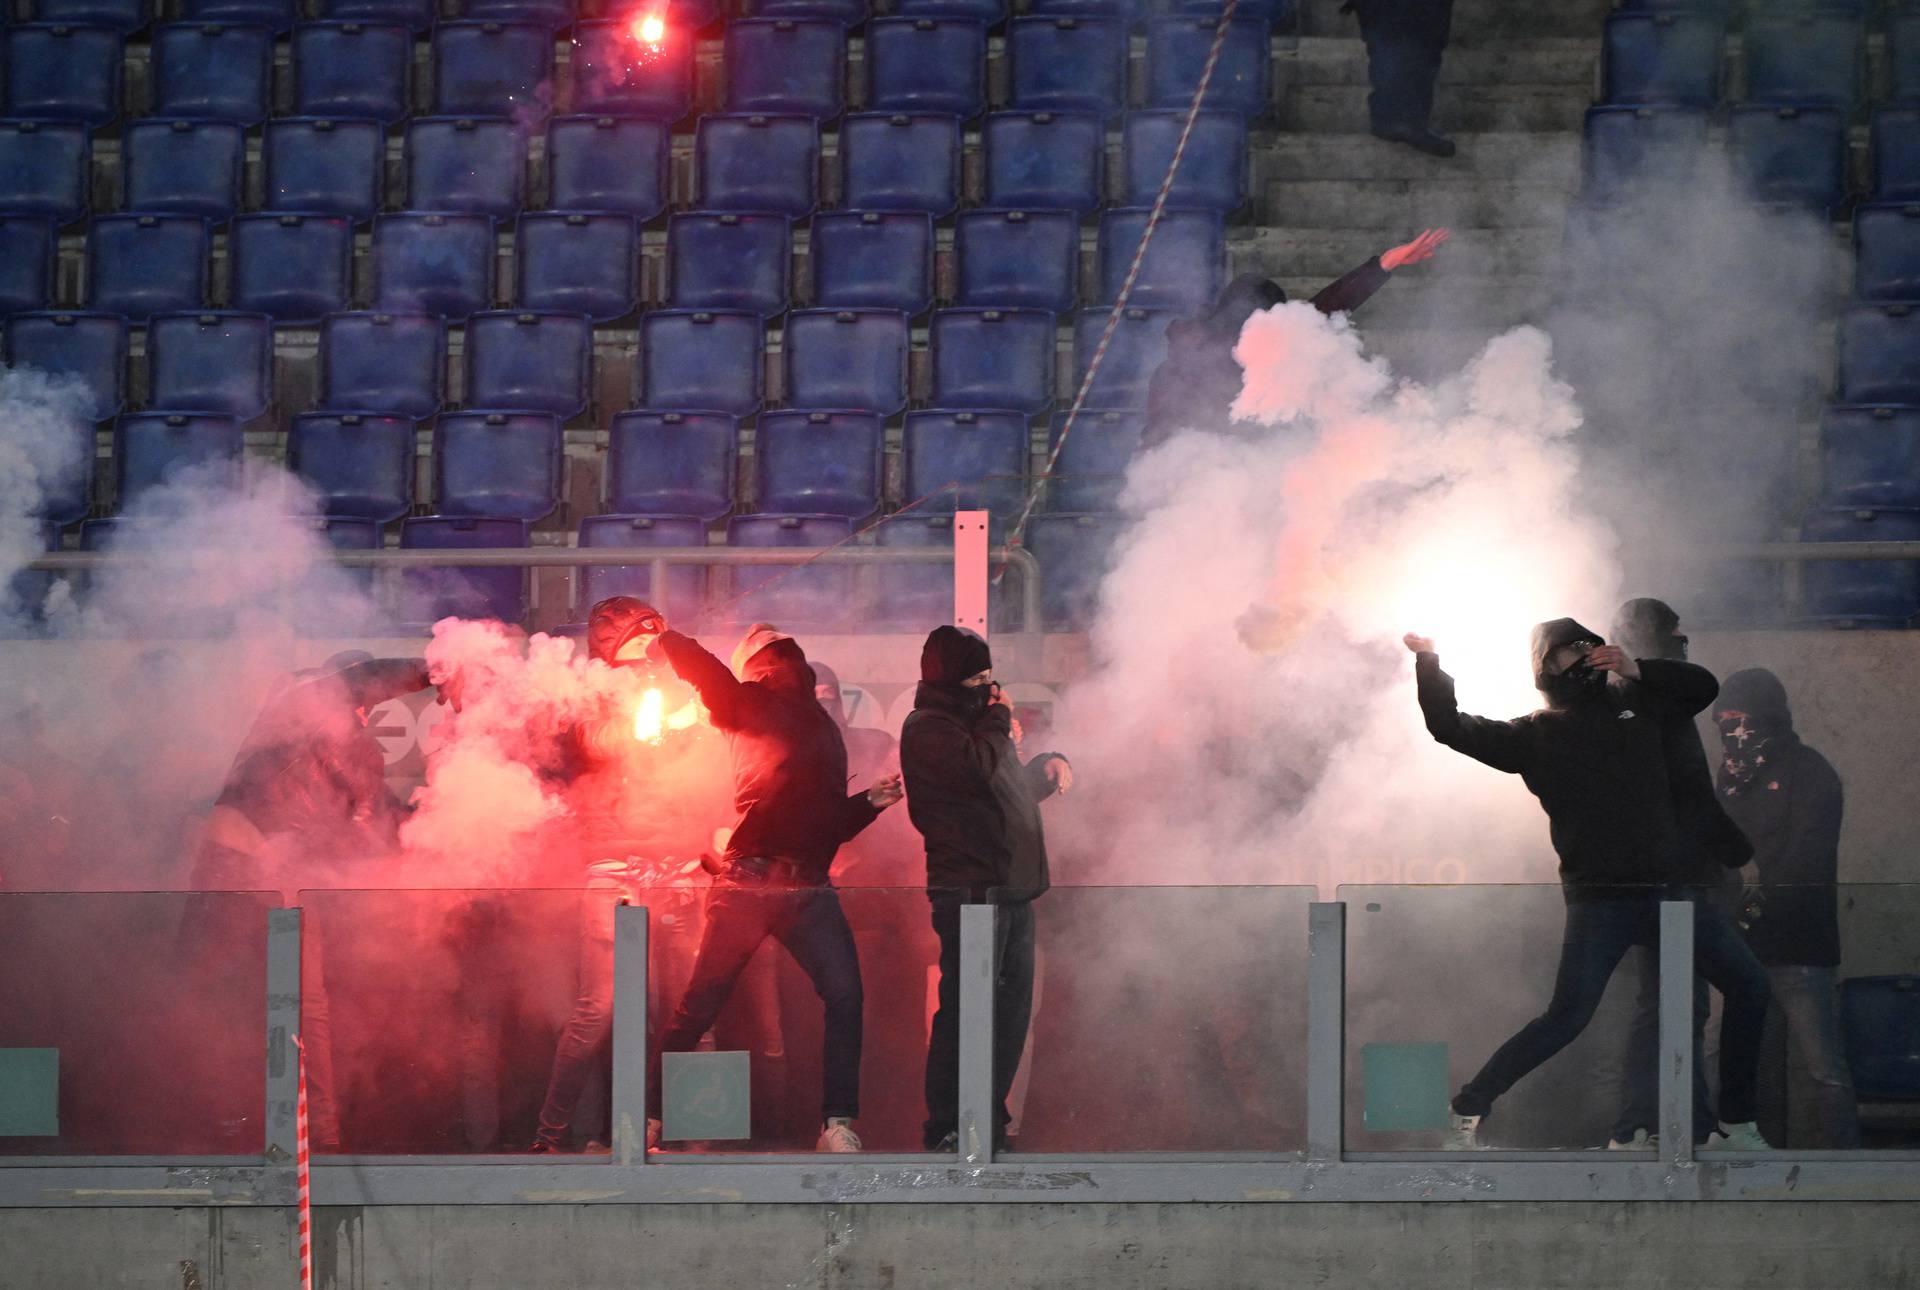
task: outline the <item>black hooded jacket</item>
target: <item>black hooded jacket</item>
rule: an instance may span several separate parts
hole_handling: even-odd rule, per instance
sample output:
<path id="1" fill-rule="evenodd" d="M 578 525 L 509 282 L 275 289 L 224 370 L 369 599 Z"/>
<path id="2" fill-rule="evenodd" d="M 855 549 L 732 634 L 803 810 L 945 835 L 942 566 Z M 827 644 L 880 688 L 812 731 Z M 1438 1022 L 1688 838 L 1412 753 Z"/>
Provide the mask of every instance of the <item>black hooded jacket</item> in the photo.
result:
<path id="1" fill-rule="evenodd" d="M 1459 712 L 1453 683 L 1434 653 L 1420 653 L 1416 662 L 1419 701 L 1429 733 L 1440 743 L 1502 771 L 1519 775 L 1546 811 L 1568 901 L 1632 894 L 1628 889 L 1676 882 L 1681 852 L 1664 744 L 1664 724 L 1669 718 L 1689 718 L 1713 702 L 1718 683 L 1704 668 L 1673 660 L 1639 660 L 1642 682 L 1633 696 L 1617 685 L 1594 685 L 1572 695 L 1549 698 L 1549 707 L 1505 722 Z M 1573 620 L 1561 619 L 1537 625 L 1532 636 L 1535 682 L 1545 690 L 1547 657 L 1560 645 L 1601 638 Z"/>

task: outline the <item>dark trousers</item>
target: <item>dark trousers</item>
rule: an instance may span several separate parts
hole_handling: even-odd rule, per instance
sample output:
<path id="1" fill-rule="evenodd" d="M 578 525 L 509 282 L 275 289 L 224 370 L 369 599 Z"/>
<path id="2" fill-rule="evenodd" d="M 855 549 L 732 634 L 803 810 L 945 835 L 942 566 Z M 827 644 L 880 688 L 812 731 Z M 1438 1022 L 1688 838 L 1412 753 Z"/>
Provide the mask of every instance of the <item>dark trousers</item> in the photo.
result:
<path id="1" fill-rule="evenodd" d="M 1452 0 L 1371 0 L 1360 7 L 1360 24 L 1368 55 L 1370 121 L 1374 129 L 1418 133 L 1429 128 L 1438 73 L 1450 32 Z"/>
<path id="2" fill-rule="evenodd" d="M 716 886 L 708 895 L 700 944 L 687 990 L 651 1049 L 647 1088 L 650 1118 L 660 1118 L 662 1103 L 662 1053 L 691 1051 L 714 1023 L 756 950 L 770 936 L 780 941 L 810 979 L 824 1006 L 822 1118 L 859 1115 L 859 1078 L 863 1036 L 863 995 L 857 951 L 836 892 L 826 886 L 801 888 Z"/>
<path id="3" fill-rule="evenodd" d="M 996 1136 L 1012 1120 L 1007 1101 L 1022 1058 L 1031 1016 L 1035 961 L 1035 937 L 1032 905 L 1026 901 L 999 905 L 994 946 L 994 981 L 993 1068 Z M 922 1143 L 931 1150 L 958 1125 L 960 950 L 960 911 L 966 900 L 961 892 L 930 892 L 932 924 L 940 944 L 937 1012 L 932 1021 L 925 1076 L 926 1118 Z"/>
<path id="4" fill-rule="evenodd" d="M 1659 993 L 1658 951 L 1656 946 L 1637 946 L 1629 951 L 1630 968 L 1636 975 L 1636 992 L 1622 1057 L 1620 1113 L 1610 1136 L 1617 1141 L 1628 1142 L 1636 1131 L 1657 1132 L 1659 1125 L 1658 1090 L 1658 1015 Z M 1693 979 L 1693 1136 L 1697 1144 L 1716 1128 L 1705 1068 L 1704 1033 L 1710 1010 L 1709 988 L 1704 978 L 1696 974 Z"/>
<path id="5" fill-rule="evenodd" d="M 1499 1096 L 1574 1040 L 1591 1020 L 1613 971 L 1634 945 L 1657 945 L 1659 893 L 1642 897 L 1580 901 L 1568 904 L 1562 950 L 1552 998 L 1546 1011 L 1505 1042 L 1452 1100 L 1455 1114 L 1486 1115 Z M 1770 996 L 1769 979 L 1728 918 L 1705 899 L 1693 900 L 1696 971 L 1724 996 L 1721 1052 L 1721 1119 L 1733 1123 L 1753 1120 L 1760 1040 Z"/>

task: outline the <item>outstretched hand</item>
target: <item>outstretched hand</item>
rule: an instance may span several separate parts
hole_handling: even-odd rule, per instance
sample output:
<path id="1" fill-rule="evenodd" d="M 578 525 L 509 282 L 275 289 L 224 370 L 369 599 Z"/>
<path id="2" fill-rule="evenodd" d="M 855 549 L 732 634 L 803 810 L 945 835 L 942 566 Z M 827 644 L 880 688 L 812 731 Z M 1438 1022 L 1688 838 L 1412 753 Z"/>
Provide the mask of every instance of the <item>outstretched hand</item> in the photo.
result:
<path id="1" fill-rule="evenodd" d="M 904 796 L 901 776 L 897 773 L 880 778 L 868 789 L 867 796 L 869 801 L 876 809 L 884 809 L 900 801 Z"/>
<path id="2" fill-rule="evenodd" d="M 1382 268 L 1389 271 L 1405 266 L 1422 262 L 1432 258 L 1440 247 L 1450 239 L 1451 232 L 1448 228 L 1426 229 L 1409 242 L 1383 252 L 1379 258 Z"/>
<path id="3" fill-rule="evenodd" d="M 1617 645 L 1601 645 L 1593 648 L 1586 658 L 1587 664 L 1598 670 L 1613 672 L 1628 680 L 1639 680 L 1641 673 L 1637 662 Z"/>
<path id="4" fill-rule="evenodd" d="M 1409 632 L 1403 636 L 1403 643 L 1409 651 L 1416 654 L 1436 652 L 1434 641 L 1430 638 Z"/>

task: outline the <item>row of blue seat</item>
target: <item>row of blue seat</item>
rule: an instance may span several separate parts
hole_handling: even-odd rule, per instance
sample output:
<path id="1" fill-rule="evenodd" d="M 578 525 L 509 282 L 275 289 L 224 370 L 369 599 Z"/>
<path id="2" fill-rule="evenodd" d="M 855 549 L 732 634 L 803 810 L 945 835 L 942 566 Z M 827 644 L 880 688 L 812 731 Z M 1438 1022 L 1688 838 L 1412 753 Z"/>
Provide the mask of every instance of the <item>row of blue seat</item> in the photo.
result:
<path id="1" fill-rule="evenodd" d="M 1824 7 L 1753 15 L 1746 24 L 1743 39 L 1749 102 L 1816 104 L 1850 110 L 1866 100 L 1866 33 L 1859 10 Z M 1724 15 L 1710 10 L 1665 12 L 1620 12 L 1607 19 L 1603 44 L 1604 101 L 1612 103 L 1660 103 L 1710 108 L 1720 101 L 1725 89 L 1726 28 Z M 1891 15 L 1886 31 L 1892 102 L 1920 103 L 1920 7 Z"/>

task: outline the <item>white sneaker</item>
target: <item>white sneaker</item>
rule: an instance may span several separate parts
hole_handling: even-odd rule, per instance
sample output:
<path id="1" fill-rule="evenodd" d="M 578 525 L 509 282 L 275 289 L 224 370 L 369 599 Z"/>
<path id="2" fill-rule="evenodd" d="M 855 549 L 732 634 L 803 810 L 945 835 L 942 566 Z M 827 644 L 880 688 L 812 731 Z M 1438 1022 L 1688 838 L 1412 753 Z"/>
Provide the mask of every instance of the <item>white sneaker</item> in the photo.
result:
<path id="1" fill-rule="evenodd" d="M 1624 1141 L 1610 1138 L 1608 1145 L 1608 1150 L 1658 1150 L 1659 1135 L 1637 1128 L 1629 1140 Z"/>
<path id="2" fill-rule="evenodd" d="M 1731 1124 L 1721 1123 L 1718 1132 L 1709 1135 L 1706 1145 L 1709 1149 L 1735 1151 L 1768 1151 L 1772 1149 L 1759 1130 L 1756 1123 L 1750 1121 Z"/>
<path id="3" fill-rule="evenodd" d="M 816 1145 L 816 1151 L 822 1153 L 857 1153 L 863 1149 L 861 1139 L 852 1128 L 850 1119 L 843 1117 L 835 1117 L 827 1120 Z"/>
<path id="4" fill-rule="evenodd" d="M 662 1140 L 663 1124 L 662 1120 L 654 1118 L 648 1118 L 646 1122 L 646 1150 L 651 1151 L 658 1150 Z"/>
<path id="5" fill-rule="evenodd" d="M 1450 1114 L 1450 1128 L 1443 1144 L 1444 1150 L 1478 1150 L 1481 1145 L 1477 1138 L 1477 1131 L 1482 1117 L 1477 1115 Z"/>

